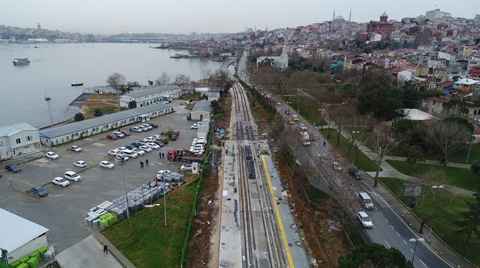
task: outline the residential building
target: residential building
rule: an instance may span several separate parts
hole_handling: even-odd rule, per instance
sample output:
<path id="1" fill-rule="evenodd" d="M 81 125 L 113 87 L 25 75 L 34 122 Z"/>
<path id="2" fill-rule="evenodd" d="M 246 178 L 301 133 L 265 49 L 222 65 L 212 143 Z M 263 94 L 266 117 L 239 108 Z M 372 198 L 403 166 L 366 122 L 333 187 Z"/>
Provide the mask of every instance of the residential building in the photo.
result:
<path id="1" fill-rule="evenodd" d="M 7 257 L 9 264 L 23 257 L 26 256 L 44 246 L 48 246 L 46 234 L 49 230 L 46 228 L 0 208 L 0 248 L 7 251 Z"/>
<path id="2" fill-rule="evenodd" d="M 470 70 L 470 73 L 469 74 L 471 78 L 475 78 L 480 79 L 480 65 L 476 65 L 478 66 L 472 66 Z"/>
<path id="3" fill-rule="evenodd" d="M 202 100 L 196 102 L 191 112 L 190 113 L 190 119 L 193 120 L 198 120 L 202 121 L 204 119 L 202 118 L 210 117 L 211 112 L 211 108 L 210 105 L 211 105 L 210 101 L 206 100 Z"/>
<path id="4" fill-rule="evenodd" d="M 449 112 L 449 109 L 445 107 L 445 104 L 449 103 L 452 98 L 453 97 L 447 96 L 441 96 L 437 97 L 432 97 L 428 99 L 428 112 L 431 114 L 439 116 L 440 115 L 446 116 Z"/>
<path id="5" fill-rule="evenodd" d="M 440 9 L 434 9 L 436 10 L 427 11 L 426 14 L 426 18 L 433 20 L 438 19 L 440 19 L 446 17 L 450 17 L 451 15 L 451 13 L 441 11 Z"/>
<path id="6" fill-rule="evenodd" d="M 17 123 L 19 124 L 8 125 L 0 127 L 0 160 L 20 157 L 41 151 L 41 147 L 38 129 L 26 123 Z"/>
<path id="7" fill-rule="evenodd" d="M 141 107 L 154 104 L 164 100 L 164 98 L 178 98 L 182 91 L 180 87 L 176 86 L 166 86 L 162 87 L 156 87 L 145 90 L 132 92 L 127 93 L 120 96 L 120 107 L 128 107 L 128 104 L 132 101 L 136 101 L 137 107 Z"/>
<path id="8" fill-rule="evenodd" d="M 40 130 L 40 139 L 42 144 L 49 146 L 54 146 L 108 131 L 116 130 L 131 124 L 148 121 L 152 118 L 167 114 L 173 112 L 171 104 L 158 103 L 138 108 L 127 110 L 73 123 Z"/>
<path id="9" fill-rule="evenodd" d="M 474 53 L 478 52 L 479 45 L 467 45 L 463 47 L 462 55 L 465 57 L 469 57 L 473 55 Z"/>
<path id="10" fill-rule="evenodd" d="M 257 60 L 257 68 L 260 64 L 264 63 L 268 63 L 276 68 L 280 70 L 284 70 L 288 68 L 288 49 L 285 45 L 282 49 L 282 54 L 279 56 L 266 56 L 258 57 Z"/>
<path id="11" fill-rule="evenodd" d="M 457 90 L 460 90 L 461 92 L 470 93 L 472 92 L 475 84 L 479 84 L 480 82 L 478 81 L 477 80 L 464 78 L 457 81 L 453 83 L 453 88 Z"/>
<path id="12" fill-rule="evenodd" d="M 428 76 L 429 72 L 429 66 L 423 64 L 419 64 L 411 63 L 407 65 L 406 70 L 412 72 L 413 76 L 420 77 L 424 77 Z"/>
<path id="13" fill-rule="evenodd" d="M 397 76 L 397 83 L 400 85 L 404 84 L 406 82 L 411 80 L 412 76 L 412 72 L 408 70 L 404 70 L 404 71 L 399 72 Z"/>
<path id="14" fill-rule="evenodd" d="M 380 21 L 370 21 L 370 22 L 367 26 L 367 32 L 370 33 L 377 33 L 382 35 L 382 40 L 387 38 L 391 33 L 393 29 L 393 23 L 389 23 L 388 20 L 388 15 L 384 12 L 380 17 Z"/>

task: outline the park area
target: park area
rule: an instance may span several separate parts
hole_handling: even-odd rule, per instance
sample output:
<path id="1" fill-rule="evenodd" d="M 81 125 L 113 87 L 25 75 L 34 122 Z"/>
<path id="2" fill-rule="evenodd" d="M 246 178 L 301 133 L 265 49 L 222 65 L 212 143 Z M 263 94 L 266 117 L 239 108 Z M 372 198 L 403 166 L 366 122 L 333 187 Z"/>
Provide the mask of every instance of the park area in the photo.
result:
<path id="1" fill-rule="evenodd" d="M 427 225 L 431 224 L 432 219 L 434 228 L 433 232 L 450 247 L 459 254 L 460 254 L 476 265 L 480 265 L 480 241 L 477 239 L 471 239 L 464 253 L 461 248 L 464 243 L 466 238 L 454 233 L 456 227 L 452 223 L 462 218 L 460 213 L 469 210 L 466 201 L 471 203 L 475 202 L 474 198 L 466 196 L 456 195 L 448 190 L 437 190 L 436 196 L 437 198 L 437 206 Z M 433 205 L 433 196 L 432 191 L 423 191 L 423 197 L 417 198 L 415 208 L 410 210 L 420 219 L 427 217 L 431 213 Z M 378 178 L 382 183 L 402 201 L 405 206 L 410 206 L 410 198 L 403 197 L 403 186 L 407 181 L 395 178 Z M 425 233 L 429 232 L 429 228 L 425 227 L 423 231 Z"/>
<path id="2" fill-rule="evenodd" d="M 155 267 L 159 268 L 164 267 L 179 267 L 181 260 L 181 255 L 190 216 L 195 195 L 195 191 L 197 184 L 192 181 L 190 184 L 179 187 L 167 194 L 167 211 L 168 227 L 165 227 L 163 197 L 157 201 L 159 205 L 151 208 L 147 208 L 132 216 L 132 226 L 126 219 L 108 228 L 102 232 L 114 246 L 120 250 L 136 267 L 140 268 Z"/>

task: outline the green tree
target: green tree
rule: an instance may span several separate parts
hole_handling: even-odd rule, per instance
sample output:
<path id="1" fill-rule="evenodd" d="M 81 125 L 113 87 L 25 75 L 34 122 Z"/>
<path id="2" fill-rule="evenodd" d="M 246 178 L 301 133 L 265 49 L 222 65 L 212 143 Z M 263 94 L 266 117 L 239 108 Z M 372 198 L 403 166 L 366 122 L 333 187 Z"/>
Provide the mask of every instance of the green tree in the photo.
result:
<path id="1" fill-rule="evenodd" d="M 414 87 L 409 85 L 410 84 L 407 84 L 403 86 L 402 95 L 403 108 L 418 108 L 419 105 L 421 100 L 420 96 L 418 92 Z"/>
<path id="2" fill-rule="evenodd" d="M 466 201 L 466 203 L 469 207 L 469 211 L 464 212 L 460 213 L 462 219 L 456 221 L 452 223 L 458 228 L 453 232 L 459 235 L 466 236 L 465 242 L 462 247 L 462 250 L 466 250 L 467 245 L 472 237 L 472 233 L 473 234 L 480 238 L 480 194 L 478 193 L 473 194 L 475 199 L 475 203 L 473 203 Z"/>
<path id="3" fill-rule="evenodd" d="M 76 113 L 74 118 L 75 122 L 81 121 L 85 119 L 84 114 L 80 112 Z"/>
<path id="4" fill-rule="evenodd" d="M 364 88 L 359 94 L 358 99 L 357 107 L 360 113 L 364 115 L 372 113 L 379 119 L 390 120 L 400 116 L 401 114 L 398 110 L 402 108 L 403 104 L 401 92 L 397 89 L 389 86 L 384 86 L 372 84 Z"/>
<path id="5" fill-rule="evenodd" d="M 128 105 L 129 109 L 132 109 L 137 108 L 137 102 L 134 100 L 133 100 L 129 102 Z"/>
<path id="6" fill-rule="evenodd" d="M 391 248 L 387 249 L 382 245 L 374 243 L 372 244 L 363 244 L 357 247 L 351 249 L 346 255 L 339 258 L 338 263 L 340 268 L 348 268 L 371 267 L 401 268 L 414 268 L 411 262 L 406 260 L 405 256 L 396 248 Z"/>
<path id="7" fill-rule="evenodd" d="M 414 165 L 415 164 L 419 161 L 424 161 L 424 155 L 421 148 L 419 146 L 411 145 L 407 145 L 401 148 L 403 153 L 406 158 L 406 161 L 409 167 L 408 174 L 411 174 L 412 169 Z"/>
<path id="8" fill-rule="evenodd" d="M 103 114 L 103 112 L 98 108 L 97 107 L 94 111 L 94 116 L 97 117 L 104 115 Z"/>

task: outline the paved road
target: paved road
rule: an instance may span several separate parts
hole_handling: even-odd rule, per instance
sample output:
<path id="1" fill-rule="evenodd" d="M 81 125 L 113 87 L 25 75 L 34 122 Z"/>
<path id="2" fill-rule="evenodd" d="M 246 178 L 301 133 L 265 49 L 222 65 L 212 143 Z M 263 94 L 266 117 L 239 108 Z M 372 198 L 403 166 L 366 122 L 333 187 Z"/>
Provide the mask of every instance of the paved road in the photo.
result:
<path id="1" fill-rule="evenodd" d="M 382 198 L 369 186 L 365 183 L 361 183 L 357 191 L 365 191 L 369 192 L 376 206 L 374 210 L 367 212 L 372 219 L 375 228 L 369 229 L 359 229 L 367 241 L 381 244 L 387 247 L 394 247 L 398 249 L 405 255 L 407 259 L 411 259 L 413 255 L 413 250 L 415 245 L 407 241 L 412 238 L 417 238 L 416 234 L 412 231 Z M 434 268 L 453 267 L 448 264 L 435 253 L 424 243 L 418 243 L 414 265 L 416 267 L 430 267 Z M 329 157 L 332 157 L 326 148 L 323 147 L 323 140 L 317 140 L 317 142 L 313 142 L 309 149 L 313 153 L 296 154 L 301 156 L 297 160 L 302 164 L 307 166 L 311 163 L 319 162 L 315 159 L 310 159 L 325 154 Z M 320 184 L 316 180 L 309 178 L 312 185 L 316 186 L 325 191 L 325 188 L 328 183 L 326 178 L 324 177 Z M 277 110 L 284 119 L 285 124 L 288 118 L 284 111 L 290 107 L 283 103 L 277 106 Z M 302 123 L 306 125 L 309 133 L 319 133 L 311 125 L 298 114 L 300 121 L 297 123 Z M 351 178 L 339 176 L 339 185 L 342 185 L 341 179 L 351 179 Z M 238 72 L 242 73 L 241 67 L 246 65 L 238 64 Z M 350 211 L 355 218 L 356 211 Z M 290 110 L 294 115 L 295 113 L 292 108 Z"/>

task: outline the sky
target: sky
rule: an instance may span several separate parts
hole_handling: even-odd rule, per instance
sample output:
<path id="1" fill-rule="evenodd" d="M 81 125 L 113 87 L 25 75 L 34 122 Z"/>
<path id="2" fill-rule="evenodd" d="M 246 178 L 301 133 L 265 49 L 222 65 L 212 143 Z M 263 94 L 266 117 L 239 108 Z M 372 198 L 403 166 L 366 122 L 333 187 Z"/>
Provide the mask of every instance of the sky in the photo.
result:
<path id="1" fill-rule="evenodd" d="M 384 11 L 389 15 L 389 19 L 399 20 L 405 17 L 415 17 L 419 15 L 425 15 L 425 11 L 438 8 L 443 11 L 450 12 L 455 17 L 474 18 L 476 13 L 480 15 L 480 0 L 339 0 L 330 1 L 322 0 L 168 0 L 8 0 L 0 0 L 0 25 L 35 28 L 39 22 L 46 29 L 85 33 L 104 34 L 153 32 L 160 33 L 226 33 L 239 32 L 245 30 L 245 26 L 258 29 L 270 29 L 301 26 L 332 19 L 334 8 L 337 15 L 341 15 L 347 20 L 352 9 L 352 21 L 365 22 L 372 20 L 377 20 Z"/>

